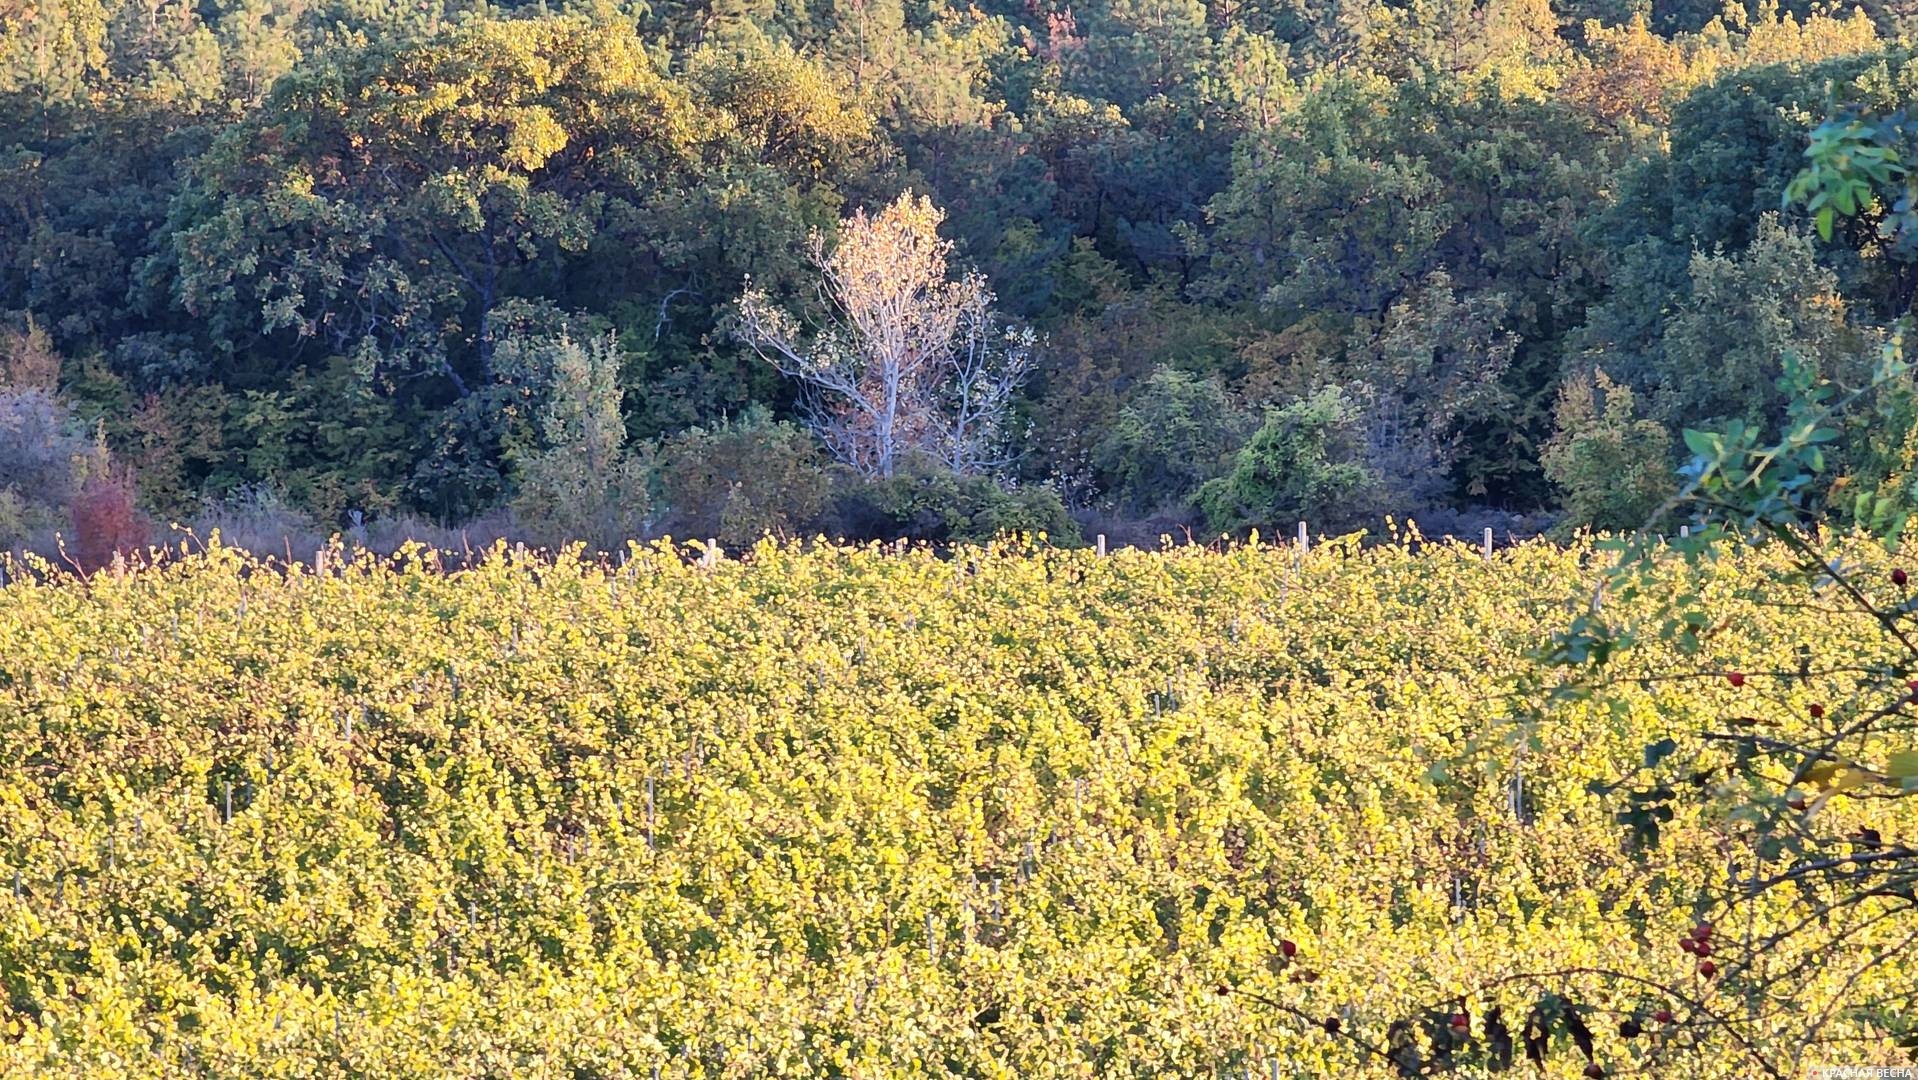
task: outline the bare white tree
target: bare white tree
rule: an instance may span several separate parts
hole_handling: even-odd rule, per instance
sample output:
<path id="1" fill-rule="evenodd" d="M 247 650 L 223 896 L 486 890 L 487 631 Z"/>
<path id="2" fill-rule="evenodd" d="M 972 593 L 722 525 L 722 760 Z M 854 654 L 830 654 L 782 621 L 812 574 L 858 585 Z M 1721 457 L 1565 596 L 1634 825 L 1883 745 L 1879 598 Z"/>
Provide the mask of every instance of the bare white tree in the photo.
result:
<path id="1" fill-rule="evenodd" d="M 1002 427 L 1016 392 L 1029 370 L 1038 339 L 1031 327 L 1002 322 L 991 310 L 992 293 L 982 290 L 970 298 L 961 313 L 958 342 L 951 361 L 940 443 L 940 456 L 955 473 L 991 472 L 1011 463 L 1003 453 Z"/>
<path id="2" fill-rule="evenodd" d="M 995 468 L 1000 426 L 1031 361 L 1035 340 L 1031 330 L 1005 326 L 992 311 L 993 296 L 983 276 L 969 271 L 953 281 L 947 276 L 951 244 L 937 235 L 944 215 L 929 199 L 906 193 L 874 216 L 860 210 L 842 223 L 838 242 L 829 252 L 821 235 L 812 237 L 812 258 L 820 273 L 820 291 L 833 320 L 807 335 L 797 320 L 748 282 L 739 302 L 736 334 L 781 373 L 798 381 L 810 423 L 835 456 L 869 476 L 890 477 L 907 453 L 926 452 L 962 473 Z"/>

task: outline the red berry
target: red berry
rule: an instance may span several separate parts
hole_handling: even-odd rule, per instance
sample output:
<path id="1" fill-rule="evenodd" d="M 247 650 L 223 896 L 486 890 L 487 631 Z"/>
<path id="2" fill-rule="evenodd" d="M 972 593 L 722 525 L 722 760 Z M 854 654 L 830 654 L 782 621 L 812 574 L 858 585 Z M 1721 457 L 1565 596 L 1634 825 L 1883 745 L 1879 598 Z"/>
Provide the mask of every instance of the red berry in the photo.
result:
<path id="1" fill-rule="evenodd" d="M 1659 1009 L 1653 1015 L 1653 1019 L 1660 1024 L 1671 1024 L 1674 1020 L 1674 1016 L 1670 1010 L 1666 1009 Z"/>
<path id="2" fill-rule="evenodd" d="M 1699 974 L 1706 978 L 1710 978 L 1714 976 L 1717 970 L 1714 962 L 1708 959 L 1700 962 L 1698 969 Z"/>
<path id="3" fill-rule="evenodd" d="M 1709 941 L 1700 941 L 1696 943 L 1694 951 L 1696 955 L 1702 958 L 1710 956 L 1712 951 L 1712 947 Z"/>
<path id="4" fill-rule="evenodd" d="M 1735 688 L 1741 687 L 1745 684 L 1746 676 L 1741 672 L 1734 671 L 1727 675 L 1727 679 L 1730 685 Z"/>
<path id="5" fill-rule="evenodd" d="M 1713 937 L 1714 927 L 1709 921 L 1702 921 L 1692 930 L 1692 936 L 1701 943 L 1709 941 Z"/>
<path id="6" fill-rule="evenodd" d="M 1469 1019 L 1464 1013 L 1459 1013 L 1453 1015 L 1450 1019 L 1450 1027 L 1457 1030 L 1462 1030 L 1469 1027 Z"/>
<path id="7" fill-rule="evenodd" d="M 1591 1062 L 1584 1071 L 1584 1075 L 1589 1078 L 1596 1080 L 1605 1076 L 1605 1071 L 1601 1065 L 1596 1062 Z"/>
<path id="8" fill-rule="evenodd" d="M 1806 810 L 1808 805 L 1802 794 L 1795 793 L 1787 797 L 1786 803 L 1789 808 L 1795 811 L 1802 812 Z"/>
<path id="9" fill-rule="evenodd" d="M 1915 693 L 1918 693 L 1918 679 L 1907 681 L 1907 688 Z"/>
<path id="10" fill-rule="evenodd" d="M 1289 959 L 1295 956 L 1297 952 L 1297 947 L 1295 943 L 1288 939 L 1282 939 L 1278 946 L 1283 956 Z"/>
<path id="11" fill-rule="evenodd" d="M 1825 707 L 1821 704 L 1812 704 L 1808 710 L 1810 716 L 1814 719 L 1821 719 L 1825 714 Z"/>
<path id="12" fill-rule="evenodd" d="M 1891 580 L 1896 585 L 1902 587 L 1907 584 L 1908 578 L 1906 571 L 1902 568 L 1894 568 L 1891 573 Z"/>
<path id="13" fill-rule="evenodd" d="M 1699 944 L 1689 936 L 1687 937 L 1681 937 L 1679 944 L 1680 949 L 1687 953 L 1695 953 Z"/>
<path id="14" fill-rule="evenodd" d="M 1341 1020 L 1337 1017 L 1329 1017 L 1323 1021 L 1322 1026 L 1326 1033 L 1333 1035 L 1337 1035 L 1341 1028 Z"/>

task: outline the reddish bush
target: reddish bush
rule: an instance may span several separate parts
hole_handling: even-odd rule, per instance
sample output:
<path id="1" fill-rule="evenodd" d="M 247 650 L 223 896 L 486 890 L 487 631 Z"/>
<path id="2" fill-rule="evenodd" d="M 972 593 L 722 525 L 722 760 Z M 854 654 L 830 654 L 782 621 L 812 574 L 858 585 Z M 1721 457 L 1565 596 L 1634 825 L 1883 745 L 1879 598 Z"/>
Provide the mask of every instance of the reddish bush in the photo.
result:
<path id="1" fill-rule="evenodd" d="M 111 564 L 117 554 L 133 553 L 141 549 L 148 537 L 148 523 L 137 507 L 135 486 L 130 475 L 115 472 L 93 477 L 87 481 L 73 501 L 69 511 L 74 543 L 69 555 L 83 572 L 91 573 Z"/>

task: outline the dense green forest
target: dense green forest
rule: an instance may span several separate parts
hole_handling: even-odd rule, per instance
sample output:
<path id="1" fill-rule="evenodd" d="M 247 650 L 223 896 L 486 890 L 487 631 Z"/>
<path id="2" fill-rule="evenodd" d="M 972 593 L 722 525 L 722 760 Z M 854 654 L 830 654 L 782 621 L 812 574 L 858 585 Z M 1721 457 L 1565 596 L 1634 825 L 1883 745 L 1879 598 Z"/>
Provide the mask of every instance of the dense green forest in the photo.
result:
<path id="1" fill-rule="evenodd" d="M 480 526 L 540 539 L 797 534 L 965 539 L 1013 528 L 1134 537 L 1416 519 L 1429 530 L 1636 525 L 1673 490 L 1684 428 L 1781 420 L 1795 370 L 1840 387 L 1864 382 L 1913 300 L 1915 243 L 1891 194 L 1840 196 L 1838 221 L 1786 196 L 1815 128 L 1830 117 L 1892 118 L 1865 130 L 1895 159 L 1918 78 L 1896 11 L 1582 0 L 987 0 L 971 7 L 932 0 L 635 0 L 560 8 L 443 0 L 0 0 L 0 546 L 41 545 L 57 531 L 104 551 L 174 520 L 315 531 Z M 1906 498 L 1916 409 L 1906 380 L 1875 387 L 1832 452 L 1832 485 Z"/>

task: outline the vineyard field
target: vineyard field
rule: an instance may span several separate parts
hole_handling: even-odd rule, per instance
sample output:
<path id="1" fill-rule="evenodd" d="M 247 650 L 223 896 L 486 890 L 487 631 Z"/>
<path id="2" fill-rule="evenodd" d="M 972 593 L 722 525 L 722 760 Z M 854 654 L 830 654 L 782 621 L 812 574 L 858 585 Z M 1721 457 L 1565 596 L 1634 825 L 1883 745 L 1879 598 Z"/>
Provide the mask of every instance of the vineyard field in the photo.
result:
<path id="1" fill-rule="evenodd" d="M 1742 711 L 1787 716 L 1840 682 L 1649 678 L 1580 700 L 1544 703 L 1535 649 L 1579 611 L 1598 555 L 1589 546 L 1522 543 L 1484 558 L 1475 545 L 1332 544 L 1097 554 L 1006 546 L 937 554 L 770 544 L 704 568 L 663 547 L 633 549 L 618 567 L 500 552 L 455 572 L 420 554 L 284 571 L 218 546 L 138 572 L 40 580 L 17 569 L 0 593 L 0 1076 L 1115 1077 L 1395 1075 L 1379 1056 L 1394 1020 L 1462 1008 L 1478 1033 L 1495 1007 L 1516 1027 L 1542 992 L 1590 1006 L 1605 1075 L 1752 1076 L 1754 1054 L 1782 1068 L 1898 1060 L 1859 1017 L 1858 1004 L 1913 975 L 1889 925 L 1853 936 L 1796 975 L 1787 1007 L 1736 998 L 1740 963 L 1794 964 L 1788 949 L 1743 961 L 1737 946 L 1796 916 L 1783 896 L 1720 928 L 1726 974 L 1709 983 L 1674 946 L 1736 872 L 1736 820 L 1681 800 L 1655 849 L 1634 849 L 1597 785 L 1631 772 L 1648 742 Z M 1749 551 L 1680 574 L 1719 616 L 1703 656 L 1665 656 L 1670 668 L 1788 670 L 1809 650 L 1835 668 L 1881 649 L 1873 627 L 1747 596 L 1772 555 Z M 1580 1077 L 1588 1058 L 1557 1035 L 1542 1075 Z M 1859 1038 L 1845 1062 L 1803 1057 L 1810 1026 L 1825 1040 Z M 1617 1023 L 1662 1007 L 1679 1014 L 1667 1028 L 1626 1040 Z M 1862 800 L 1826 808 L 1834 823 L 1912 811 Z M 1736 1036 L 1714 1016 L 1747 1014 Z"/>

